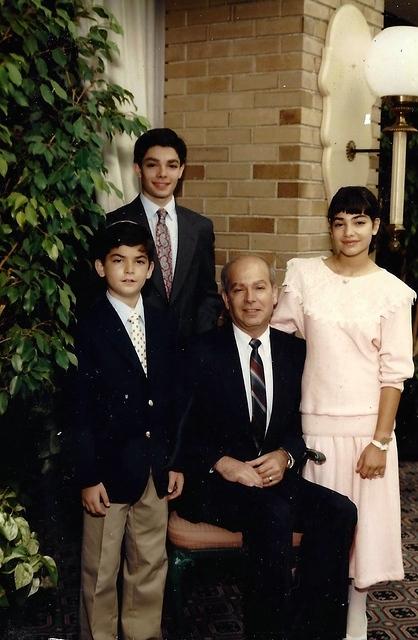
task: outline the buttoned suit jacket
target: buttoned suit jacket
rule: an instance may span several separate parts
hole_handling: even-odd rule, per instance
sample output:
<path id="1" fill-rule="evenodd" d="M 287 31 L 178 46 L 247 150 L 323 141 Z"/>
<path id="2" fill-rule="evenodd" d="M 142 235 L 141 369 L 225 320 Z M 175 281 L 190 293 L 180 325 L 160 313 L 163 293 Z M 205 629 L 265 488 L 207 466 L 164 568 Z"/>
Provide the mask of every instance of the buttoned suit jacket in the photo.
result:
<path id="1" fill-rule="evenodd" d="M 76 477 L 81 488 L 103 483 L 112 502 L 133 503 L 143 494 L 151 469 L 159 497 L 167 494 L 169 461 L 175 438 L 175 405 L 172 391 L 174 362 L 173 333 L 167 325 L 167 318 L 144 301 L 146 336 L 147 372 L 146 376 L 128 333 L 115 310 L 105 295 L 78 321 L 75 344 L 79 367 L 72 380 L 71 389 Z"/>
<path id="2" fill-rule="evenodd" d="M 211 501 L 221 502 L 226 498 L 219 483 L 213 481 L 219 477 L 216 472 L 210 473 L 211 469 L 222 456 L 229 456 L 243 461 L 255 459 L 258 453 L 252 434 L 246 393 L 239 355 L 232 327 L 229 325 L 198 337 L 190 351 L 186 367 L 190 380 L 187 386 L 192 390 L 189 406 L 182 423 L 180 444 L 176 462 L 185 471 L 186 481 L 179 509 L 184 516 L 195 521 L 207 521 L 208 511 Z M 301 382 L 305 353 L 305 342 L 271 327 L 270 332 L 273 378 L 273 399 L 271 415 L 261 454 L 283 448 L 293 455 L 297 468 L 305 451 L 299 410 Z M 295 471 L 285 473 L 292 475 L 296 482 L 299 477 Z"/>
<path id="3" fill-rule="evenodd" d="M 179 454 L 183 456 L 185 479 L 184 489 L 177 509 L 180 515 L 195 522 L 203 521 L 242 532 L 248 550 L 243 605 L 246 631 L 249 637 L 254 633 L 265 632 L 264 637 L 325 640 L 344 637 L 346 628 L 348 561 L 356 520 L 356 508 L 346 497 L 301 478 L 296 469 L 286 470 L 281 481 L 260 489 L 224 479 L 213 467 L 220 458 L 227 456 L 244 461 L 256 460 L 258 453 L 252 437 L 248 406 L 239 355 L 232 328 L 228 327 L 199 337 L 188 366 L 193 391 L 183 427 L 184 439 Z M 273 400 L 271 416 L 261 454 L 284 447 L 295 459 L 297 468 L 305 450 L 299 411 L 301 383 L 305 348 L 304 341 L 270 328 L 270 337 L 273 372 Z M 303 532 L 299 570 L 299 589 L 292 592 L 292 531 Z M 293 605 L 296 615 L 288 616 Z"/>
<path id="4" fill-rule="evenodd" d="M 176 204 L 178 227 L 178 244 L 175 268 L 170 299 L 167 298 L 160 265 L 156 254 L 154 258 L 155 267 L 152 276 L 145 286 L 142 293 L 144 298 L 155 307 L 167 312 L 176 323 L 180 337 L 186 339 L 191 335 L 205 332 L 214 326 L 222 308 L 222 302 L 217 289 L 215 278 L 214 255 L 214 235 L 212 222 L 207 218 L 191 210 Z M 106 215 L 108 225 L 121 220 L 130 220 L 140 223 L 150 230 L 148 220 L 139 195 L 133 201 Z"/>

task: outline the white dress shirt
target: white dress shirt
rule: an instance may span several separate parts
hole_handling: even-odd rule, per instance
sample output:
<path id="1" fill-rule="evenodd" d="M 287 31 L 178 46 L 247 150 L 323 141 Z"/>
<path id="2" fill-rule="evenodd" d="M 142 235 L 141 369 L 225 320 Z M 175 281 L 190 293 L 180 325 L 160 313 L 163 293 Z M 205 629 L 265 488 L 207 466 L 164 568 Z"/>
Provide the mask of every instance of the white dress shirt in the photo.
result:
<path id="1" fill-rule="evenodd" d="M 173 276 L 175 268 L 178 246 L 178 223 L 174 196 L 164 207 L 160 207 L 153 202 L 141 193 L 140 198 L 144 208 L 152 235 L 155 243 L 156 237 L 156 225 L 158 221 L 158 216 L 157 212 L 160 208 L 164 208 L 167 213 L 166 219 L 166 223 L 170 237 L 171 243 Z"/>
<path id="2" fill-rule="evenodd" d="M 272 411 L 273 395 L 273 380 L 272 363 L 270 341 L 270 330 L 268 327 L 265 332 L 258 338 L 261 344 L 258 350 L 260 356 L 263 363 L 267 404 L 266 417 L 266 433 L 268 427 Z M 233 330 L 239 354 L 246 392 L 250 421 L 252 418 L 252 402 L 251 389 L 250 366 L 250 358 L 252 350 L 249 344 L 251 337 L 233 324 Z"/>
<path id="3" fill-rule="evenodd" d="M 141 294 L 139 297 L 135 307 L 133 308 L 113 296 L 107 290 L 106 296 L 118 315 L 130 338 L 131 337 L 132 325 L 128 320 L 134 312 L 139 315 L 141 325 L 145 337 L 145 320 L 143 300 Z"/>

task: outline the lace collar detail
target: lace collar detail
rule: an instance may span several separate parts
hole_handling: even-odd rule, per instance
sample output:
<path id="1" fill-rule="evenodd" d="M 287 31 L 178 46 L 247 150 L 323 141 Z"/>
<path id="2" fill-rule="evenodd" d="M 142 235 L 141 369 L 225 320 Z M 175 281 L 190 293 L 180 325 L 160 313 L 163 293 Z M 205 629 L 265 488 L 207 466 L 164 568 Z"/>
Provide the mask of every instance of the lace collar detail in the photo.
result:
<path id="1" fill-rule="evenodd" d="M 415 292 L 395 276 L 384 269 L 380 269 L 361 276 L 353 277 L 346 277 L 335 273 L 324 264 L 324 256 L 316 258 L 296 258 L 289 261 L 284 287 L 295 295 L 303 306 L 305 314 L 332 323 L 337 323 L 341 325 L 352 324 L 375 324 L 382 317 L 388 318 L 399 306 L 412 304 L 416 296 Z"/>

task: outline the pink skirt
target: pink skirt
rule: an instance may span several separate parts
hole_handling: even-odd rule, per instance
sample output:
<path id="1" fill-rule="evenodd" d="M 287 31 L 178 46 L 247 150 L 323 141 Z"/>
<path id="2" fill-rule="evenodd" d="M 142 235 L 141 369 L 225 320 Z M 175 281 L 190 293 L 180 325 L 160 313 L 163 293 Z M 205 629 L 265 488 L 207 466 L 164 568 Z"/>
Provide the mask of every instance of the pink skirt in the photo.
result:
<path id="1" fill-rule="evenodd" d="M 302 422 L 304 437 L 307 446 L 323 452 L 326 456 L 326 462 L 320 466 L 309 460 L 302 475 L 308 480 L 335 490 L 348 497 L 356 504 L 358 511 L 358 522 L 350 559 L 350 576 L 357 588 L 366 588 L 379 582 L 403 579 L 404 575 L 402 556 L 400 503 L 398 464 L 396 441 L 395 436 L 389 446 L 384 478 L 362 479 L 355 469 L 360 454 L 372 439 L 377 419 L 376 415 L 342 417 L 311 415 L 302 415 Z"/>

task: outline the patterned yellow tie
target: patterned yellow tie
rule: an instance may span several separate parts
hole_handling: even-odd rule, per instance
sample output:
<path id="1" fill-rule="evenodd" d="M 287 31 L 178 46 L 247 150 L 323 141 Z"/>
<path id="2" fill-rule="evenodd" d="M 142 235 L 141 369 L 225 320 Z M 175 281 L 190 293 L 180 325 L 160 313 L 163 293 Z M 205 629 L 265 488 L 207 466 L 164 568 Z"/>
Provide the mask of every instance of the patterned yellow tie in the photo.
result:
<path id="1" fill-rule="evenodd" d="M 147 374 L 146 344 L 144 330 L 143 331 L 142 321 L 138 313 L 134 313 L 127 319 L 131 324 L 131 339 L 136 351 L 145 374 Z"/>

